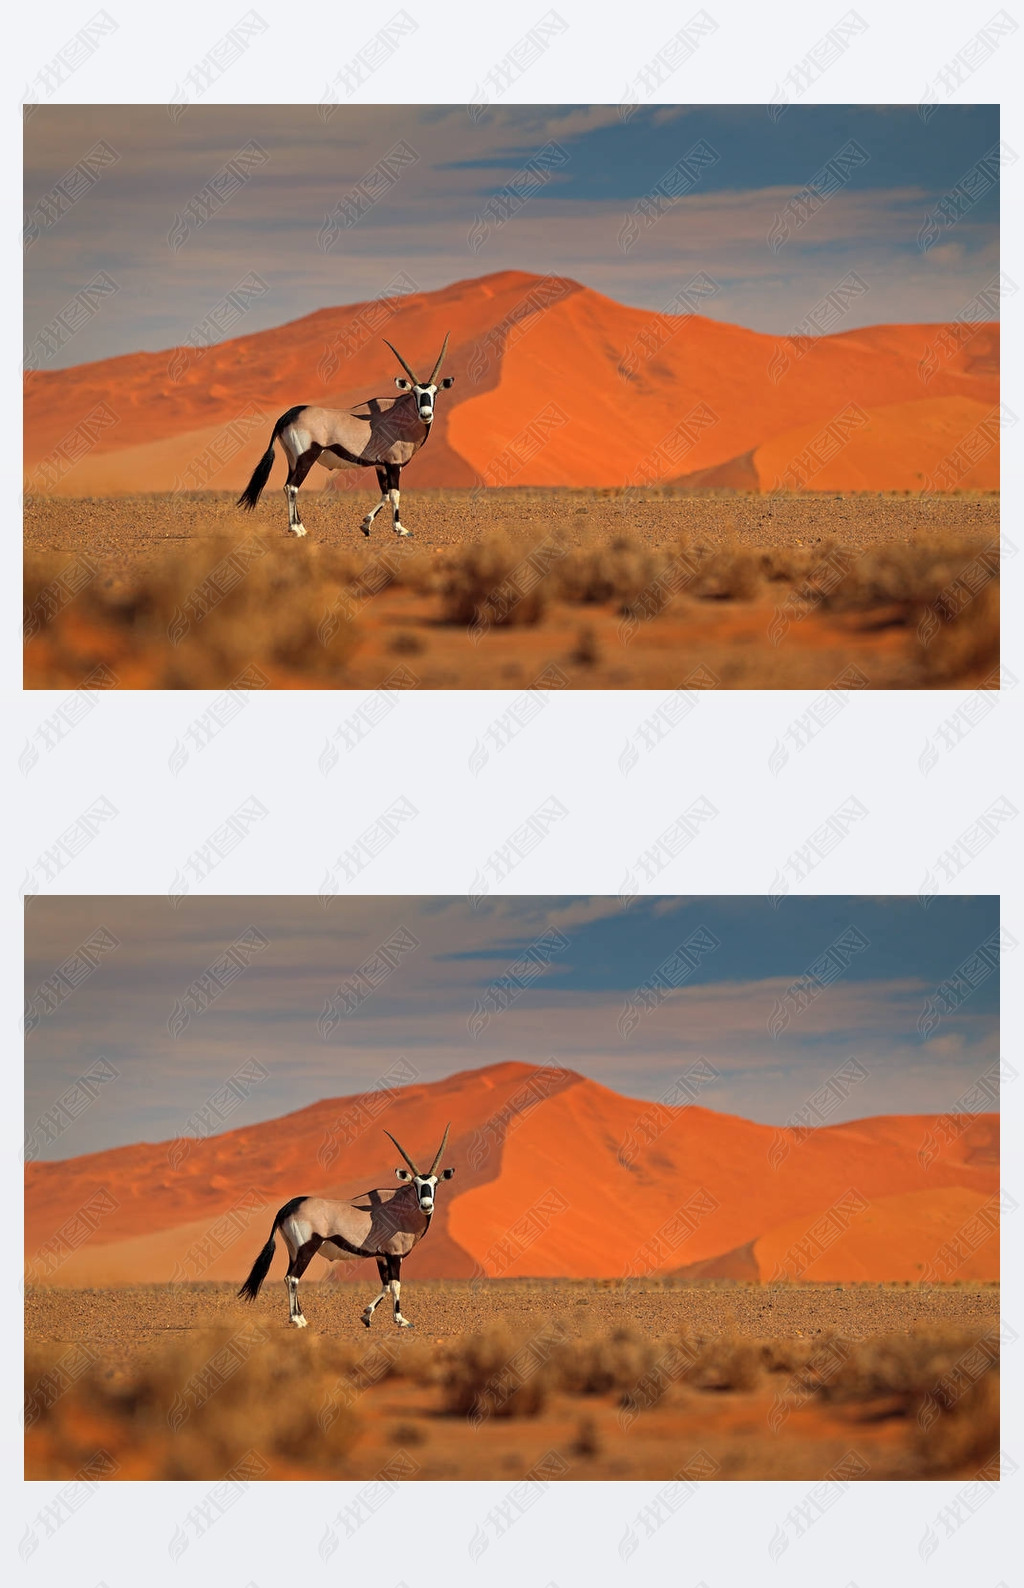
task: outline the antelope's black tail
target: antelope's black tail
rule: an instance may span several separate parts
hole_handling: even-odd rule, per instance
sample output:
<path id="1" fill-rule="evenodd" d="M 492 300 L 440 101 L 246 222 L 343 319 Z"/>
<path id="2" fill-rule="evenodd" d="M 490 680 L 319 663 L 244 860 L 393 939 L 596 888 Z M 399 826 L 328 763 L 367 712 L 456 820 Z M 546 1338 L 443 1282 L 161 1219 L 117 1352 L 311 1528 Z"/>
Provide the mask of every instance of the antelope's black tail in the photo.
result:
<path id="1" fill-rule="evenodd" d="M 307 405 L 300 405 L 290 409 L 278 419 L 273 430 L 268 449 L 258 463 L 246 487 L 237 501 L 236 505 L 250 512 L 255 508 L 269 478 L 273 465 L 275 444 L 282 431 L 295 420 Z"/>
<path id="2" fill-rule="evenodd" d="M 293 1213 L 308 1198 L 298 1197 L 289 1201 L 280 1209 L 275 1217 L 268 1241 L 258 1255 L 247 1278 L 237 1293 L 238 1298 L 243 1298 L 251 1301 L 255 1300 L 269 1271 L 274 1255 L 277 1231 L 282 1221 Z"/>

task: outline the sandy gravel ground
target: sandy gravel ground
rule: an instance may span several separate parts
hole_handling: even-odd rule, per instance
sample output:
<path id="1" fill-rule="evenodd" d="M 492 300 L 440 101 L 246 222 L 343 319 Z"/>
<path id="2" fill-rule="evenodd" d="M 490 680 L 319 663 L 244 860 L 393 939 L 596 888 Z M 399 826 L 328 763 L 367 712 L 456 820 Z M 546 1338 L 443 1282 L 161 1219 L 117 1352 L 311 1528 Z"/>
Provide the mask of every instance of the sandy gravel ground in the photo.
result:
<path id="1" fill-rule="evenodd" d="M 402 521 L 423 548 L 456 548 L 496 532 L 532 538 L 550 531 L 574 546 L 622 533 L 652 547 L 676 542 L 682 536 L 711 547 L 735 543 L 759 549 L 811 545 L 830 538 L 852 547 L 903 543 L 920 533 L 951 533 L 991 537 L 998 534 L 999 502 L 995 494 L 936 498 L 875 494 L 738 495 L 671 496 L 643 490 L 628 494 L 596 491 L 493 490 L 482 493 L 409 489 L 402 492 Z M 26 550 L 87 551 L 120 572 L 120 559 L 224 532 L 236 517 L 232 498 L 222 493 L 101 498 L 34 498 L 25 503 Z M 309 537 L 325 545 L 360 549 L 366 544 L 358 524 L 372 498 L 365 492 L 327 490 L 300 493 L 301 509 Z M 282 492 L 270 491 L 249 519 L 238 515 L 238 522 L 285 536 L 287 516 Z M 393 539 L 383 511 L 375 521 L 370 545 L 385 546 Z"/>
<path id="2" fill-rule="evenodd" d="M 710 1337 L 729 1333 L 749 1338 L 809 1336 L 830 1328 L 852 1338 L 910 1330 L 916 1325 L 983 1326 L 999 1315 L 999 1286 L 978 1284 L 959 1286 L 789 1284 L 774 1287 L 723 1281 L 684 1282 L 500 1280 L 417 1280 L 407 1272 L 403 1288 L 403 1310 L 423 1336 L 440 1345 L 502 1321 L 514 1327 L 537 1328 L 557 1314 L 575 1338 L 628 1326 L 660 1339 L 685 1328 Z M 146 1350 L 168 1334 L 204 1328 L 240 1314 L 233 1285 L 200 1283 L 180 1287 L 153 1285 L 116 1289 L 32 1288 L 26 1302 L 26 1333 L 33 1340 L 88 1341 L 112 1367 Z M 303 1305 L 312 1326 L 325 1335 L 368 1341 L 358 1314 L 375 1292 L 373 1269 L 368 1263 L 362 1282 L 303 1282 Z M 251 1311 L 240 1310 L 288 1333 L 284 1284 L 268 1282 Z M 382 1307 L 376 1317 L 371 1338 L 393 1331 Z"/>

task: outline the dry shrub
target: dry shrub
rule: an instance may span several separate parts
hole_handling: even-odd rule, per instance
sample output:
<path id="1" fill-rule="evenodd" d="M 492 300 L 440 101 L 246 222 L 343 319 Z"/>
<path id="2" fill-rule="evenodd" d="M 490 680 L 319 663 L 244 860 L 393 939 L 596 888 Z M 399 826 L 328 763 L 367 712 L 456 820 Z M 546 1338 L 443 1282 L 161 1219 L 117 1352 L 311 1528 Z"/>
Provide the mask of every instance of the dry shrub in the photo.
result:
<path id="1" fill-rule="evenodd" d="M 762 1367 L 761 1351 L 757 1343 L 749 1339 L 727 1335 L 695 1342 L 693 1365 L 684 1373 L 685 1382 L 695 1389 L 722 1391 L 747 1391 L 756 1388 L 761 1379 Z"/>
<path id="2" fill-rule="evenodd" d="M 840 1367 L 815 1386 L 818 1397 L 826 1402 L 849 1403 L 885 1400 L 891 1412 L 904 1414 L 911 1429 L 910 1448 L 925 1472 L 937 1474 L 984 1462 L 999 1450 L 999 1345 L 997 1333 L 934 1327 L 907 1336 L 880 1336 L 861 1341 L 843 1342 L 845 1353 Z"/>
<path id="3" fill-rule="evenodd" d="M 50 553 L 29 557 L 25 572 L 26 632 L 42 648 L 52 671 L 84 675 L 96 666 L 109 665 L 122 683 L 171 688 L 222 687 L 234 682 L 255 664 L 339 681 L 359 637 L 346 600 L 355 567 L 350 554 L 250 537 L 245 541 L 203 542 L 151 566 L 141 562 L 122 580 L 96 576 L 63 605 L 51 593 L 68 566 L 68 558 Z M 120 677 L 125 669 L 144 668 L 145 678 Z"/>
<path id="4" fill-rule="evenodd" d="M 502 536 L 490 536 L 469 546 L 447 560 L 439 581 L 443 622 L 467 626 L 499 627 L 534 625 L 543 617 L 552 587 L 550 569 L 561 556 L 561 549 L 548 543 L 524 544 Z"/>
<path id="5" fill-rule="evenodd" d="M 443 1412 L 478 1422 L 488 1417 L 526 1417 L 538 1415 L 545 1407 L 552 1381 L 551 1362 L 546 1352 L 532 1349 L 529 1341 L 502 1326 L 470 1336 L 453 1350 L 441 1375 Z"/>
<path id="6" fill-rule="evenodd" d="M 578 1395 L 603 1394 L 613 1390 L 632 1391 L 656 1369 L 659 1359 L 666 1355 L 666 1346 L 627 1329 L 618 1329 L 609 1335 L 585 1338 L 564 1343 L 555 1355 L 553 1366 L 555 1381 L 559 1390 Z"/>
<path id="7" fill-rule="evenodd" d="M 734 544 L 706 554 L 702 559 L 700 573 L 691 586 L 691 594 L 702 599 L 731 600 L 751 600 L 760 592 L 764 572 L 762 555 L 758 552 Z"/>
<path id="8" fill-rule="evenodd" d="M 842 1361 L 819 1387 L 818 1393 L 825 1401 L 841 1403 L 898 1395 L 912 1398 L 941 1394 L 940 1387 L 947 1379 L 953 1384 L 966 1363 L 977 1361 L 986 1372 L 998 1362 L 998 1341 L 992 1336 L 958 1328 L 935 1327 L 908 1334 L 877 1335 L 867 1339 L 842 1342 Z"/>
<path id="9" fill-rule="evenodd" d="M 675 1384 L 698 1390 L 751 1390 L 759 1384 L 762 1370 L 760 1346 L 754 1341 L 728 1335 L 709 1339 L 682 1337 L 674 1341 L 654 1340 L 623 1328 L 609 1335 L 564 1343 L 552 1361 L 556 1388 L 573 1395 L 599 1395 L 621 1391 L 621 1405 L 636 1412 L 660 1404 Z"/>
<path id="10" fill-rule="evenodd" d="M 610 543 L 570 551 L 554 572 L 556 597 L 571 603 L 603 603 L 615 600 L 639 616 L 654 616 L 679 591 L 692 598 L 707 600 L 755 600 L 768 582 L 805 588 L 809 602 L 823 610 L 858 610 L 891 603 L 932 600 L 977 553 L 976 543 L 963 541 L 858 549 L 827 539 L 816 545 L 758 549 L 731 539 L 718 546 L 691 545 L 683 538 L 672 547 L 650 548 L 622 536 Z"/>
<path id="11" fill-rule="evenodd" d="M 923 677 L 933 683 L 957 679 L 965 674 L 998 668 L 1000 649 L 1000 609 L 998 584 L 992 581 L 954 615 L 946 616 L 940 602 L 921 609 L 915 627 L 918 666 Z"/>
<path id="12" fill-rule="evenodd" d="M 656 580 L 667 560 L 667 554 L 640 545 L 627 536 L 619 536 L 607 543 L 571 550 L 559 564 L 554 577 L 557 598 L 573 604 L 605 603 L 614 600 L 629 603 Z"/>
<path id="13" fill-rule="evenodd" d="M 901 543 L 871 546 L 856 551 L 832 541 L 821 548 L 817 563 L 851 564 L 841 578 L 825 579 L 820 601 L 823 610 L 840 611 L 864 610 L 896 603 L 926 604 L 937 600 L 960 579 L 971 564 L 980 564 L 995 569 L 995 553 L 974 541 L 946 536 L 934 536 Z"/>
<path id="14" fill-rule="evenodd" d="M 914 1451 L 929 1472 L 940 1473 L 987 1461 L 998 1452 L 1000 1435 L 1000 1393 L 998 1372 L 990 1369 L 952 1400 L 938 1400 L 933 1394 L 919 1398 L 910 1409 L 915 1429 L 912 1443 Z"/>
<path id="15" fill-rule="evenodd" d="M 797 584 L 807 578 L 822 561 L 827 553 L 835 549 L 836 543 L 829 541 L 813 547 L 775 547 L 766 549 L 759 554 L 762 577 L 767 581 Z"/>
<path id="16" fill-rule="evenodd" d="M 817 1352 L 835 1338 L 829 1330 L 812 1339 L 788 1338 L 771 1339 L 760 1342 L 760 1358 L 762 1369 L 769 1374 L 778 1373 L 791 1374 L 803 1371 Z"/>
<path id="17" fill-rule="evenodd" d="M 648 1406 L 658 1403 L 672 1379 L 671 1368 L 679 1354 L 670 1346 L 623 1328 L 606 1335 L 568 1339 L 557 1322 L 540 1335 L 513 1334 L 503 1327 L 475 1335 L 451 1349 L 442 1377 L 444 1411 L 478 1420 L 488 1416 L 534 1416 L 544 1409 L 550 1393 L 556 1391 L 573 1396 L 604 1395 L 619 1391 L 625 1400 Z"/>
<path id="18" fill-rule="evenodd" d="M 124 1476 L 184 1479 L 221 1477 L 252 1450 L 267 1463 L 311 1463 L 330 1472 L 342 1463 L 355 1442 L 360 1424 L 354 1407 L 358 1394 L 349 1377 L 360 1356 L 352 1347 L 315 1336 L 273 1335 L 258 1327 L 240 1330 L 210 1330 L 169 1346 L 117 1376 L 95 1362 L 55 1399 L 38 1390 L 65 1346 L 31 1349 L 26 1358 L 27 1418 L 31 1432 L 70 1471 L 100 1444 L 117 1451 Z"/>

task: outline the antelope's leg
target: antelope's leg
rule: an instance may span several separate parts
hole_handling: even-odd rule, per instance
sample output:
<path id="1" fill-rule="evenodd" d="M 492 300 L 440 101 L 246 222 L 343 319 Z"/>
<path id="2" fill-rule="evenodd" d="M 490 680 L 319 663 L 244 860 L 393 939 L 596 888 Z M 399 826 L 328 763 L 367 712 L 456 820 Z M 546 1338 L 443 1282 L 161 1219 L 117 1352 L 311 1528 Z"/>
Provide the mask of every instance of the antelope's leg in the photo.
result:
<path id="1" fill-rule="evenodd" d="M 401 525 L 399 513 L 400 489 L 400 466 L 389 465 L 387 481 L 388 487 L 388 496 L 391 504 L 393 515 L 393 529 L 395 534 L 401 537 L 408 537 L 412 534 Z"/>
<path id="2" fill-rule="evenodd" d="M 286 497 L 288 516 L 288 528 L 290 533 L 300 537 L 305 536 L 307 532 L 301 523 L 297 503 L 298 489 L 295 485 L 285 484 L 284 491 Z"/>
<path id="3" fill-rule="evenodd" d="M 307 1321 L 302 1313 L 298 1298 L 298 1287 L 299 1281 L 322 1242 L 321 1238 L 313 1235 L 295 1253 L 289 1264 L 286 1279 L 289 1301 L 289 1320 L 294 1326 L 302 1328 L 307 1327 Z"/>
<path id="4" fill-rule="evenodd" d="M 285 487 L 285 492 L 288 505 L 289 521 L 289 532 L 299 537 L 303 537 L 308 533 L 301 522 L 298 506 L 298 491 L 322 449 L 317 446 L 312 446 L 297 458 L 291 466 Z"/>
<path id="5" fill-rule="evenodd" d="M 384 467 L 378 467 L 376 471 L 381 497 L 377 505 L 363 518 L 361 526 L 364 534 L 369 537 L 371 527 L 374 519 L 381 509 L 387 504 L 387 475 Z"/>
<path id="6" fill-rule="evenodd" d="M 365 1326 L 369 1329 L 375 1308 L 384 1300 L 388 1290 L 387 1278 L 388 1274 L 387 1260 L 378 1258 L 377 1265 L 382 1287 L 380 1293 L 374 1301 L 365 1308 L 361 1316 Z"/>
<path id="7" fill-rule="evenodd" d="M 285 1279 L 289 1303 L 289 1320 L 294 1326 L 302 1328 L 307 1327 L 307 1321 L 301 1311 L 298 1299 L 298 1278 L 290 1274 Z"/>
<path id="8" fill-rule="evenodd" d="M 408 1328 L 413 1327 L 412 1323 L 403 1317 L 400 1308 L 400 1280 L 401 1258 L 392 1256 L 389 1260 L 389 1281 L 393 1302 L 395 1323 L 401 1328 Z"/>

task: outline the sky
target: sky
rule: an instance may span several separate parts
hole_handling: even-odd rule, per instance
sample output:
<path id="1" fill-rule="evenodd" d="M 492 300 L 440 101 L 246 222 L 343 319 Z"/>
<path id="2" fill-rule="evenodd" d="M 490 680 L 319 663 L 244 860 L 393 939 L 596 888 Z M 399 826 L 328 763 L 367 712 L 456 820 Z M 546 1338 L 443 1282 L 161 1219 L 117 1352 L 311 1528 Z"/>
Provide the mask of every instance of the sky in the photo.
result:
<path id="1" fill-rule="evenodd" d="M 717 289 L 700 307 L 713 318 L 780 335 L 792 331 L 853 270 L 862 284 L 845 308 L 842 326 L 951 319 L 993 280 L 998 270 L 998 191 L 976 168 L 1000 137 L 997 106 L 931 106 L 925 121 L 914 107 L 791 106 L 776 120 L 762 107 L 640 106 L 624 119 L 619 107 L 493 107 L 474 120 L 465 106 L 407 107 L 303 106 L 38 106 L 25 125 L 26 348 L 48 349 L 36 367 L 51 369 L 184 343 L 252 272 L 261 284 L 231 334 L 261 331 L 323 308 L 363 301 L 382 293 L 400 274 L 419 291 L 509 268 L 566 275 L 628 305 L 661 310 L 698 271 L 708 272 Z M 794 196 L 814 184 L 826 199 L 795 207 Z M 947 198 L 967 176 L 972 202 Z M 326 218 L 341 213 L 347 223 L 324 232 Z"/>
<path id="2" fill-rule="evenodd" d="M 184 898 L 34 897 L 26 917 L 26 1128 L 40 1158 L 62 1159 L 115 1146 L 187 1135 L 186 1122 L 244 1065 L 256 1077 L 230 1117 L 230 1129 L 279 1116 L 314 1103 L 404 1081 L 426 1082 L 498 1062 L 558 1063 L 633 1098 L 670 1098 L 689 1069 L 703 1060 L 702 1106 L 782 1125 L 841 1068 L 855 1079 L 834 1121 L 884 1113 L 942 1113 L 998 1062 L 998 974 L 973 973 L 971 995 L 959 1001 L 940 991 L 975 954 L 999 927 L 997 898 L 847 898 L 785 898 L 775 908 L 765 897 L 640 897 L 625 910 L 617 898 L 503 898 L 474 907 L 466 898 L 334 898 L 326 911 L 317 898 Z"/>

